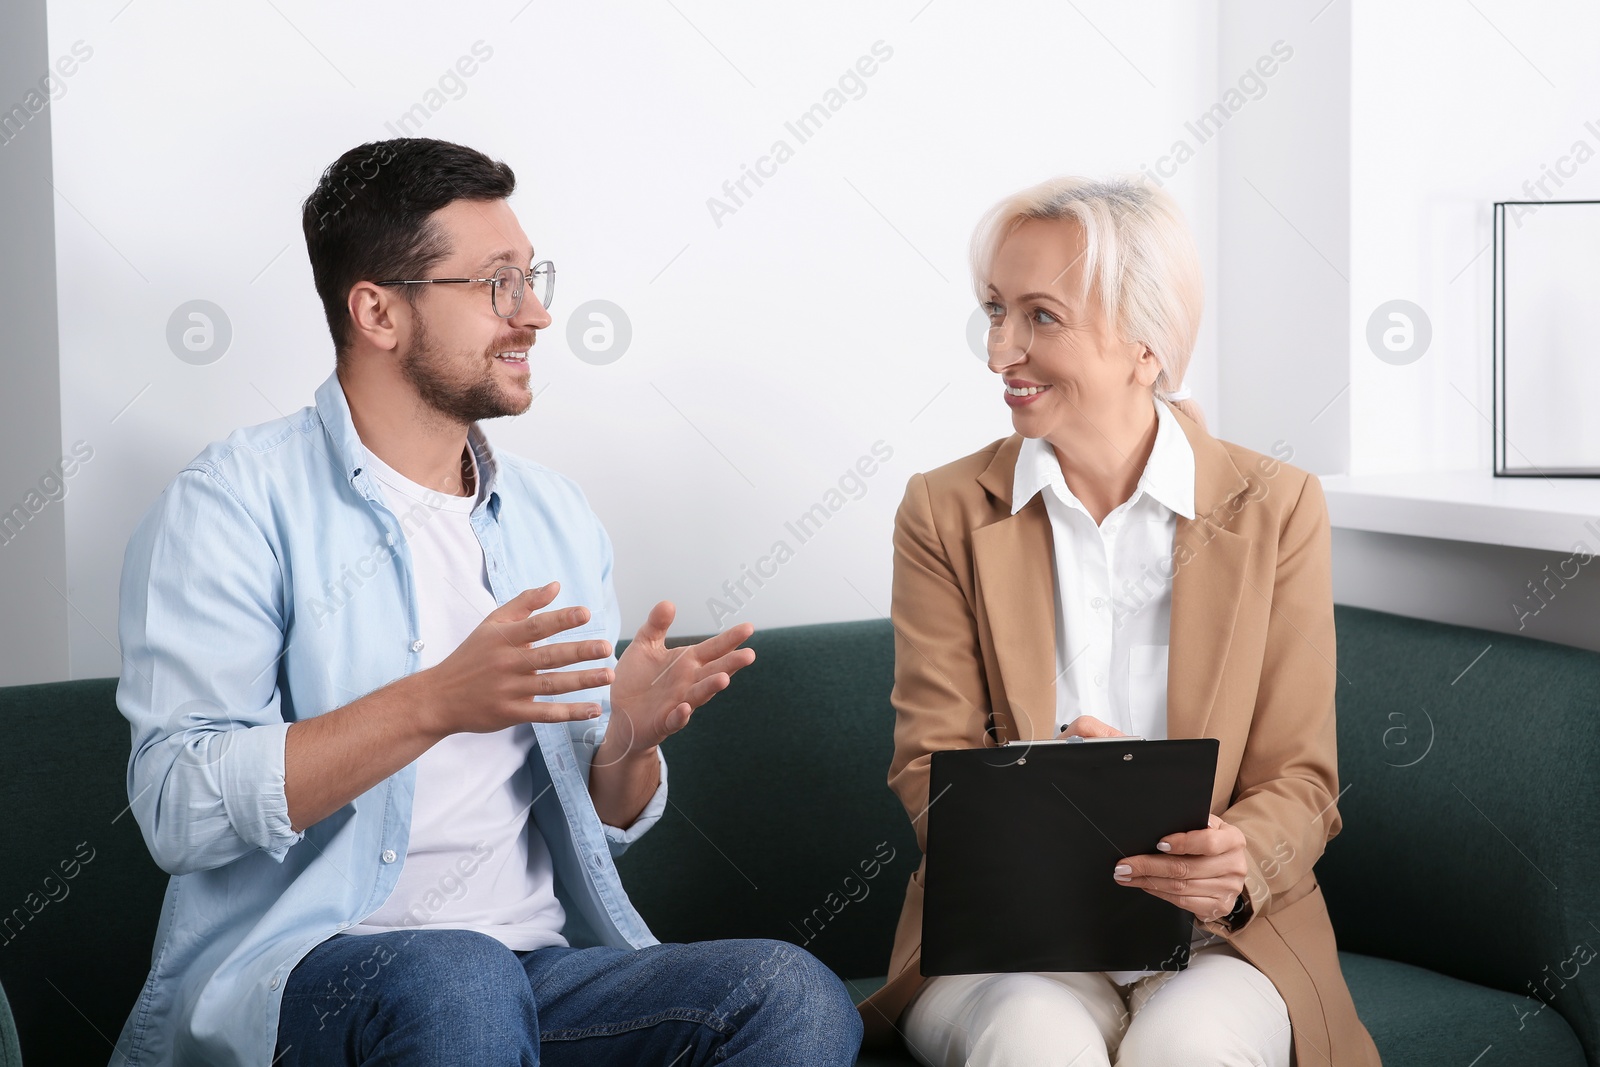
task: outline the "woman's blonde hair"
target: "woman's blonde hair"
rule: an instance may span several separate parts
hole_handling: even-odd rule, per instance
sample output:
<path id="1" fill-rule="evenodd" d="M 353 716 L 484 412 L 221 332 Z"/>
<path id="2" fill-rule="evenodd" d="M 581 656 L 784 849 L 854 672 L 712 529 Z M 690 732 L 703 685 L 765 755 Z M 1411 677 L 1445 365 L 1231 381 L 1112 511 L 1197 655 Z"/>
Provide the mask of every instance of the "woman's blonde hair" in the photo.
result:
<path id="1" fill-rule="evenodd" d="M 1136 175 L 1100 179 L 1071 176 L 1053 178 L 1003 199 L 982 218 L 972 238 L 971 263 L 974 284 L 980 301 L 987 300 L 986 288 L 994 258 L 1001 244 L 1026 220 L 1075 218 L 1086 235 L 1081 301 L 1093 291 L 1122 340 L 1148 345 L 1163 369 L 1153 388 L 1163 400 L 1183 383 L 1198 333 L 1205 286 L 1197 249 L 1181 210 L 1169 193 Z M 1191 399 L 1168 401 L 1204 427 L 1200 406 Z"/>

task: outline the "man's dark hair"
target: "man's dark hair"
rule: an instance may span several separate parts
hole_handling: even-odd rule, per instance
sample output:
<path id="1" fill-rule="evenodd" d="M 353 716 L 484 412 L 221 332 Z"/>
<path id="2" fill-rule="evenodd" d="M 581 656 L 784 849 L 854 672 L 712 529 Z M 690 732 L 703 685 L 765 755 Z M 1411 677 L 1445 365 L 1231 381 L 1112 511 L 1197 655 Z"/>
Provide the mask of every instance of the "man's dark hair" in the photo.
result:
<path id="1" fill-rule="evenodd" d="M 508 198 L 516 188 L 512 168 L 468 147 L 429 138 L 403 138 L 364 144 L 345 153 L 324 171 L 316 188 L 303 203 L 302 224 L 315 284 L 339 358 L 343 359 L 351 340 L 351 320 L 347 306 L 348 293 L 356 282 L 419 277 L 451 251 L 446 237 L 429 219 L 435 211 L 457 200 L 489 201 Z M 399 288 L 414 306 L 422 286 L 404 286 Z"/>

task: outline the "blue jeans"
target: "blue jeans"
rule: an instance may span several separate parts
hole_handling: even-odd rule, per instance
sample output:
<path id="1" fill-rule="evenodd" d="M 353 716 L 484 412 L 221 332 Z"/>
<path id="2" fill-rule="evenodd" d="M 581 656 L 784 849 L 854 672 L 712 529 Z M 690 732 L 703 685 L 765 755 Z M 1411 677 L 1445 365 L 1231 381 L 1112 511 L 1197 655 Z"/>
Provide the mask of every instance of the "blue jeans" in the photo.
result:
<path id="1" fill-rule="evenodd" d="M 653 946 L 641 950 L 552 948 L 516 953 L 486 935 L 468 931 L 398 931 L 373 935 L 336 935 L 315 948 L 292 972 L 283 994 L 275 1067 L 330 1067 L 334 1065 L 466 1065 L 470 1067 L 655 1064 L 688 1067 L 716 1064 L 825 1067 L 853 1065 L 861 1038 L 861 1020 L 839 978 L 806 951 L 780 940 L 730 940 Z"/>

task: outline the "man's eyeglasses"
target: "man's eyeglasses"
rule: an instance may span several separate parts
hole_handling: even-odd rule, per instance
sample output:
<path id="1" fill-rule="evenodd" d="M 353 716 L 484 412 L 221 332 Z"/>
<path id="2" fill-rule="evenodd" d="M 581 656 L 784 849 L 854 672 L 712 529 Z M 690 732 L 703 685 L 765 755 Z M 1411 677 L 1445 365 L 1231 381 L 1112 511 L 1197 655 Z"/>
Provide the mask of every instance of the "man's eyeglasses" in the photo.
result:
<path id="1" fill-rule="evenodd" d="M 546 310 L 550 308 L 553 297 L 555 270 L 552 260 L 545 260 L 535 264 L 526 272 L 515 266 L 500 267 L 490 278 L 445 278 L 383 281 L 376 283 L 385 286 L 402 285 L 488 283 L 491 287 L 491 302 L 495 314 L 504 319 L 510 319 L 520 311 L 524 294 L 529 288 L 533 289 L 535 297 Z"/>

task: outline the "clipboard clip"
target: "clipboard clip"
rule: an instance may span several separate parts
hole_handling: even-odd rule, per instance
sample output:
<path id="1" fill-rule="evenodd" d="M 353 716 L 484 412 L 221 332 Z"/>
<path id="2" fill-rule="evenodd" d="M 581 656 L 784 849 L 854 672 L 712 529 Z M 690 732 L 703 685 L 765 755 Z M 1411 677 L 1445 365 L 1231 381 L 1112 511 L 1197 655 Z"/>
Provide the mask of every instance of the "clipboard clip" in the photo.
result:
<path id="1" fill-rule="evenodd" d="M 1143 737 L 1135 735 L 1120 735 L 1108 737 L 1092 737 L 1074 736 L 1070 737 L 1027 740 L 1004 740 L 999 747 L 1024 747 L 1080 743 L 1109 742 L 1141 742 L 1147 740 Z"/>
<path id="2" fill-rule="evenodd" d="M 998 747 L 1003 748 L 1018 747 L 1026 749 L 1036 746 L 1049 746 L 1079 743 L 1129 741 L 1141 742 L 1145 740 L 1142 736 L 1126 735 L 1109 737 L 1094 737 L 1074 736 L 1070 737 L 1028 740 L 1005 740 Z M 1027 764 L 1027 756 L 1018 756 L 1013 766 L 1021 766 Z M 1131 761 L 1133 757 L 1131 753 L 1125 753 L 1123 759 Z"/>

